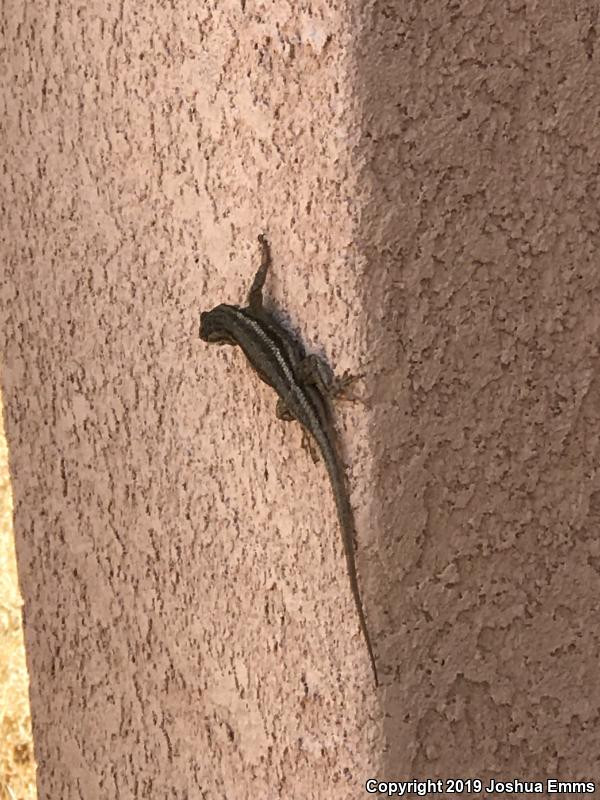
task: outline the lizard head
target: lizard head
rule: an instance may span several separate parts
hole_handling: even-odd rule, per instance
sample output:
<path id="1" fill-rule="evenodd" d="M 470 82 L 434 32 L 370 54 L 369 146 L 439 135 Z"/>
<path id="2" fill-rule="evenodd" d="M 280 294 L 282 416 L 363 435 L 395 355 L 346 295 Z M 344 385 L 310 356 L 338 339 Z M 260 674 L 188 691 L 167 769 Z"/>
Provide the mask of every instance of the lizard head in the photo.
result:
<path id="1" fill-rule="evenodd" d="M 201 312 L 199 335 L 202 340 L 210 343 L 214 343 L 236 345 L 237 343 L 230 330 L 231 324 L 230 322 L 232 311 L 238 311 L 237 307 L 225 304 L 221 304 L 207 312 Z"/>

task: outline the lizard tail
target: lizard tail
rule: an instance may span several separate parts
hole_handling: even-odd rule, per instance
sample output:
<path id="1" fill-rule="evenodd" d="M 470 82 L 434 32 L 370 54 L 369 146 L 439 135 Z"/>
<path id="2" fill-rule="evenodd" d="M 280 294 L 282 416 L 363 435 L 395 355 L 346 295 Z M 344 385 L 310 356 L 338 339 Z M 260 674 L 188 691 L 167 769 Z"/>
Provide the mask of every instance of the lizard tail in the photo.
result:
<path id="1" fill-rule="evenodd" d="M 345 473 L 338 454 L 333 443 L 329 441 L 318 441 L 323 454 L 334 495 L 337 513 L 342 534 L 343 545 L 351 591 L 353 596 L 359 620 L 361 631 L 366 644 L 376 686 L 379 686 L 377 668 L 365 617 L 358 583 L 354 553 L 355 543 L 355 527 L 354 516 L 346 486 Z"/>

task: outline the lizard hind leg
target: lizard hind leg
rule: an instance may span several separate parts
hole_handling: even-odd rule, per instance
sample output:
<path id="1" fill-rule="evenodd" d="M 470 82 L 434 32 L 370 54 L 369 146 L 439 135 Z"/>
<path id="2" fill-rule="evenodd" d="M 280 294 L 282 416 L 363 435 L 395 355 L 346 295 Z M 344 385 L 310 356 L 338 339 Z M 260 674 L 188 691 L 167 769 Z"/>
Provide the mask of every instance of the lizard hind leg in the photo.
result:
<path id="1" fill-rule="evenodd" d="M 277 418 L 283 421 L 289 422 L 290 421 L 294 421 L 295 417 L 281 397 L 278 397 L 277 399 L 275 411 Z"/>
<path id="2" fill-rule="evenodd" d="M 321 460 L 321 455 L 318 448 L 311 435 L 303 428 L 302 431 L 302 445 L 303 449 L 307 451 L 311 458 L 313 463 L 316 464 Z"/>
<path id="3" fill-rule="evenodd" d="M 332 383 L 332 395 L 341 400 L 352 402 L 364 402 L 364 399 L 353 392 L 351 388 L 357 381 L 361 380 L 364 376 L 363 374 L 353 375 L 346 371 L 340 376 L 334 376 Z"/>
<path id="4" fill-rule="evenodd" d="M 302 447 L 310 454 L 313 463 L 318 463 L 320 459 L 320 454 L 318 448 L 311 435 L 302 426 Z M 296 419 L 285 403 L 282 398 L 278 398 L 276 405 L 276 415 L 280 420 L 288 422 Z"/>
<path id="5" fill-rule="evenodd" d="M 354 376 L 345 371 L 342 376 L 335 376 L 327 363 L 314 354 L 310 354 L 303 359 L 298 366 L 299 377 L 307 383 L 314 385 L 322 394 L 342 400 L 353 401 L 358 401 L 362 399 L 348 390 L 358 380 L 365 376 L 361 374 Z"/>

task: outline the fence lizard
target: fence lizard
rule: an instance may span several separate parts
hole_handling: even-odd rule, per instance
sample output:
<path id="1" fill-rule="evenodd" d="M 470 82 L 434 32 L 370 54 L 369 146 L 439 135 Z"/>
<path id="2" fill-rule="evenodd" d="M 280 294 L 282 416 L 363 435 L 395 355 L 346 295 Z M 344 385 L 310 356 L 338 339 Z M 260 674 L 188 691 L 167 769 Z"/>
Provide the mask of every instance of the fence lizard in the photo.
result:
<path id="1" fill-rule="evenodd" d="M 346 486 L 345 474 L 338 451 L 329 398 L 340 386 L 340 382 L 332 381 L 321 361 L 315 355 L 306 355 L 301 345 L 263 306 L 262 291 L 271 262 L 269 244 L 262 234 L 258 237 L 262 250 L 261 263 L 248 294 L 248 305 L 244 308 L 235 305 L 221 304 L 200 315 L 200 338 L 207 342 L 240 346 L 251 365 L 261 379 L 275 390 L 278 396 L 276 412 L 278 417 L 284 420 L 297 420 L 316 443 L 324 461 L 330 479 L 341 529 L 348 574 L 362 632 L 365 639 L 376 686 L 378 682 L 377 670 L 363 609 L 357 579 L 354 552 L 355 524 Z M 342 379 L 341 384 L 348 383 Z"/>

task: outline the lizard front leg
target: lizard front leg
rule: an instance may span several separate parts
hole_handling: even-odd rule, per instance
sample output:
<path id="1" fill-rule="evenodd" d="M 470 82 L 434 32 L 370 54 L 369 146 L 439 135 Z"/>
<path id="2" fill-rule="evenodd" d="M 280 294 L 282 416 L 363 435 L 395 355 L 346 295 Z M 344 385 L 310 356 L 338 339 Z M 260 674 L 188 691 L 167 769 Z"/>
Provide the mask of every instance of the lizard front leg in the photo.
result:
<path id="1" fill-rule="evenodd" d="M 271 256 L 269 244 L 264 234 L 259 234 L 258 239 L 261 246 L 261 263 L 256 273 L 248 295 L 248 307 L 254 311 L 261 311 L 263 307 L 263 301 L 262 292 L 268 271 L 271 265 Z"/>

